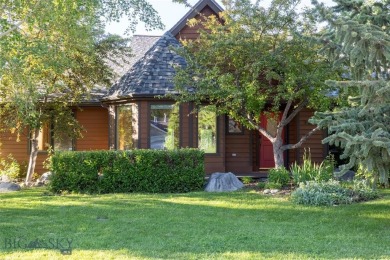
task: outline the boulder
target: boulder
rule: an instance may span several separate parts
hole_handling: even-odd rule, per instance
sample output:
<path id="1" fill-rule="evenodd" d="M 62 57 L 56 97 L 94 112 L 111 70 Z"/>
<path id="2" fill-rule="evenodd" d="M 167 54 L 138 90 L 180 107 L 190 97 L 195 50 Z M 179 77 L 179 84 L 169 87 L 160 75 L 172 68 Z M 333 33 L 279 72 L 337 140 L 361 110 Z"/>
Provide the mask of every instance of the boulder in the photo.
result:
<path id="1" fill-rule="evenodd" d="M 21 189 L 20 185 L 16 184 L 17 183 L 7 182 L 4 182 L 0 183 L 0 192 L 8 192 L 17 191 Z"/>
<path id="2" fill-rule="evenodd" d="M 11 179 L 6 175 L 0 175 L 0 182 L 11 182 Z"/>
<path id="3" fill-rule="evenodd" d="M 44 173 L 43 173 L 35 183 L 34 186 L 42 186 L 48 184 L 48 183 L 50 180 L 50 178 L 52 174 L 51 172 L 46 172 Z"/>
<path id="4" fill-rule="evenodd" d="M 227 173 L 214 173 L 211 175 L 205 188 L 205 191 L 210 192 L 220 192 L 231 191 L 235 191 L 243 187 L 244 187 L 244 185 L 233 173 L 229 172 Z"/>
<path id="5" fill-rule="evenodd" d="M 339 176 L 340 172 L 340 169 L 336 168 L 334 174 L 336 177 L 336 179 L 346 181 L 352 181 L 354 178 L 356 173 L 354 171 L 350 170 L 346 171 L 343 175 Z"/>
<path id="6" fill-rule="evenodd" d="M 274 195 L 278 193 L 279 191 L 279 189 L 265 189 L 263 192 L 263 194 L 269 194 Z"/>
<path id="7" fill-rule="evenodd" d="M 42 174 L 38 180 L 41 182 L 46 184 L 50 179 L 50 178 L 52 174 L 51 172 L 46 172 Z"/>

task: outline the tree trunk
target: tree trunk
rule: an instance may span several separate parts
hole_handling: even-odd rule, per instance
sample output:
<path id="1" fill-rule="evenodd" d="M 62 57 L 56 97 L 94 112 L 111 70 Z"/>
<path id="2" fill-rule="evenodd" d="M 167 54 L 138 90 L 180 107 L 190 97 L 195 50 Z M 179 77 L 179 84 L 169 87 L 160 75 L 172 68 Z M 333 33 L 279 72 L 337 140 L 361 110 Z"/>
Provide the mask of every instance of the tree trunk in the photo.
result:
<path id="1" fill-rule="evenodd" d="M 30 154 L 29 163 L 26 176 L 25 183 L 27 185 L 29 185 L 32 181 L 32 179 L 35 168 L 36 161 L 38 153 L 38 143 L 39 129 L 34 129 L 32 133 L 31 142 L 31 149 Z"/>
<path id="2" fill-rule="evenodd" d="M 282 139 L 277 137 L 273 143 L 272 141 L 274 157 L 275 164 L 275 168 L 280 168 L 285 166 L 284 163 L 284 153 L 283 155 L 284 150 L 282 148 L 283 144 L 283 140 Z"/>

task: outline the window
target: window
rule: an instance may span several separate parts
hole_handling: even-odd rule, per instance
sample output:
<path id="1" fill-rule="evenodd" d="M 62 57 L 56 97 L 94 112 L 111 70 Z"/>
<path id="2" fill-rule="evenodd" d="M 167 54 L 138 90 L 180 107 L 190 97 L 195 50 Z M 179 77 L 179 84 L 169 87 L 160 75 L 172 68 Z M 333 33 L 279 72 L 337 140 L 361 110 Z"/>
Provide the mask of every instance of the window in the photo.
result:
<path id="1" fill-rule="evenodd" d="M 179 105 L 161 104 L 158 105 L 151 105 L 150 114 L 150 129 L 149 133 L 150 141 L 150 149 L 174 149 L 179 147 Z"/>
<path id="2" fill-rule="evenodd" d="M 51 146 L 56 151 L 64 151 L 73 150 L 73 139 L 70 137 L 64 134 L 59 134 L 56 136 L 54 136 L 53 131 L 53 125 L 48 123 L 46 123 L 42 128 L 39 133 L 38 138 L 38 150 L 41 151 L 47 151 Z"/>
<path id="3" fill-rule="evenodd" d="M 227 116 L 227 133 L 230 134 L 243 134 L 243 126 L 238 122 L 231 118 L 232 117 Z"/>
<path id="4" fill-rule="evenodd" d="M 41 151 L 46 151 L 50 148 L 51 144 L 51 136 L 50 131 L 51 133 L 51 128 L 49 124 L 45 124 L 40 131 L 38 137 L 38 150 Z"/>
<path id="5" fill-rule="evenodd" d="M 266 130 L 270 133 L 271 133 L 272 136 L 276 136 L 277 130 L 278 122 L 275 118 L 269 117 L 271 118 L 267 118 L 267 123 Z"/>
<path id="6" fill-rule="evenodd" d="M 52 138 L 52 142 L 54 149 L 54 151 L 70 151 L 74 150 L 73 147 L 73 139 L 70 137 L 66 135 L 62 134 L 56 138 Z"/>
<path id="7" fill-rule="evenodd" d="M 120 150 L 128 150 L 133 149 L 137 147 L 136 142 L 138 139 L 136 128 L 137 120 L 137 108 L 135 104 L 127 104 L 129 105 L 117 106 L 117 130 L 116 134 L 117 138 L 116 148 Z"/>
<path id="8" fill-rule="evenodd" d="M 211 106 L 206 106 L 208 107 L 203 107 L 199 109 L 198 116 L 198 148 L 199 148 L 205 151 L 205 153 L 217 153 L 217 116 L 215 111 L 215 107 Z"/>

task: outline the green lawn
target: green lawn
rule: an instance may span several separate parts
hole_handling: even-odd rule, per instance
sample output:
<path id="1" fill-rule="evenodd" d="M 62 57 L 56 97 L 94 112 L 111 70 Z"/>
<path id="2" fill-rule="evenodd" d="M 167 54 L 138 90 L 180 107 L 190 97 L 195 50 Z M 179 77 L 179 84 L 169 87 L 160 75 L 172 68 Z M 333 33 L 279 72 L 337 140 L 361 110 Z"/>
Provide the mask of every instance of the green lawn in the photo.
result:
<path id="1" fill-rule="evenodd" d="M 381 199 L 369 202 L 344 206 L 324 207 L 310 207 L 293 205 L 286 197 L 276 197 L 266 196 L 250 191 L 227 193 L 151 194 L 70 195 L 58 196 L 46 196 L 44 188 L 26 190 L 15 193 L 0 194 L 0 259 L 177 259 L 338 259 L 390 259 L 390 190 L 384 191 Z M 22 238 L 20 246 L 37 239 L 49 249 L 19 249 L 17 243 L 18 236 Z M 65 239 L 71 240 L 72 255 L 62 255 L 58 249 L 52 247 L 67 247 L 68 243 Z"/>

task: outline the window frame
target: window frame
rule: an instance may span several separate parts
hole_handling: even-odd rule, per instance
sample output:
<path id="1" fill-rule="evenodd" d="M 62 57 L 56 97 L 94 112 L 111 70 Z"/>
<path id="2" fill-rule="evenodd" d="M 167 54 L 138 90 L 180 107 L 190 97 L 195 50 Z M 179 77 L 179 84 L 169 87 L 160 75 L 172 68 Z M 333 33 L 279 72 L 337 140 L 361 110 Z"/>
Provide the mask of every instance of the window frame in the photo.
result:
<path id="1" fill-rule="evenodd" d="M 127 106 L 131 108 L 131 116 L 133 121 L 134 116 L 134 112 L 133 110 L 135 105 L 138 110 L 138 116 L 137 120 L 139 125 L 139 106 L 138 107 L 136 103 L 124 103 L 115 106 L 115 135 L 114 142 L 115 140 L 114 146 L 115 150 L 122 150 L 120 149 L 119 148 L 119 133 L 118 135 L 119 127 L 119 111 L 120 107 L 124 107 Z M 140 131 L 139 130 L 139 126 L 138 127 L 132 125 L 133 132 L 135 128 L 136 129 L 138 137 L 137 141 L 133 138 L 133 134 L 132 137 L 132 147 L 131 149 L 127 149 L 125 150 L 130 150 L 137 149 L 139 146 L 139 140 L 140 136 L 139 135 Z"/>
<path id="2" fill-rule="evenodd" d="M 178 126 L 177 128 L 179 132 L 177 136 L 178 139 L 177 146 L 172 149 L 178 149 L 181 147 L 182 141 L 182 129 L 181 125 L 182 119 L 181 108 L 180 104 L 170 101 L 162 101 L 160 102 L 148 102 L 147 119 L 148 130 L 147 137 L 147 145 L 148 149 L 159 150 L 164 150 L 168 148 L 152 148 L 151 145 L 151 129 L 152 129 L 150 124 L 152 113 L 152 106 L 161 106 L 166 105 L 171 106 L 172 111 L 175 105 L 178 109 Z"/>
<path id="3" fill-rule="evenodd" d="M 244 129 L 243 125 L 231 118 L 230 116 L 226 115 L 226 119 L 225 117 L 226 123 L 226 133 L 230 135 L 244 135 Z M 231 127 L 231 122 L 235 122 L 233 123 L 238 124 L 239 131 L 232 131 Z"/>
<path id="4" fill-rule="evenodd" d="M 38 153 L 48 153 L 51 148 L 54 151 L 76 151 L 75 143 L 75 139 L 73 137 L 71 140 L 71 150 L 57 150 L 53 147 L 55 147 L 55 140 L 53 132 L 54 132 L 54 123 L 52 122 L 50 122 L 44 125 L 40 131 L 40 135 L 46 135 L 47 133 L 48 137 L 48 141 L 49 147 L 45 148 L 47 149 L 41 149 L 43 148 L 38 145 Z M 30 153 L 32 148 L 31 145 L 31 132 L 29 131 L 30 132 L 29 145 L 29 151 Z"/>
<path id="5" fill-rule="evenodd" d="M 213 106 L 211 105 L 203 104 L 199 106 L 197 110 L 197 114 L 196 119 L 197 117 L 196 132 L 196 148 L 197 148 L 205 152 L 205 155 L 219 155 L 220 145 L 219 146 L 220 138 L 219 128 L 220 126 L 219 122 L 220 120 L 220 115 L 219 117 L 216 111 L 215 114 L 215 136 L 216 134 L 215 141 L 215 152 L 206 152 L 206 151 L 199 148 L 199 124 L 199 112 L 202 107 Z"/>

